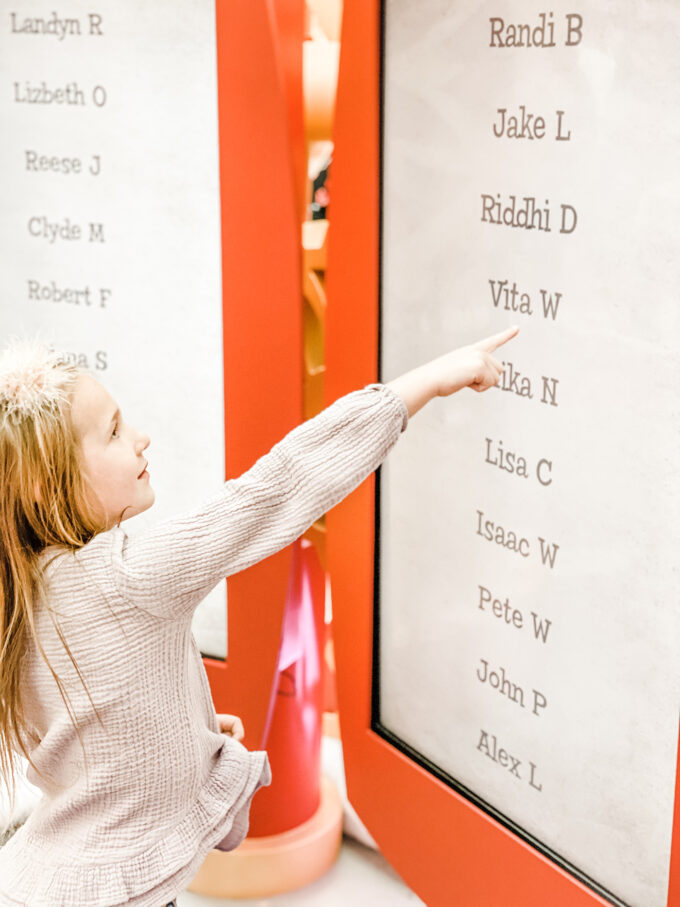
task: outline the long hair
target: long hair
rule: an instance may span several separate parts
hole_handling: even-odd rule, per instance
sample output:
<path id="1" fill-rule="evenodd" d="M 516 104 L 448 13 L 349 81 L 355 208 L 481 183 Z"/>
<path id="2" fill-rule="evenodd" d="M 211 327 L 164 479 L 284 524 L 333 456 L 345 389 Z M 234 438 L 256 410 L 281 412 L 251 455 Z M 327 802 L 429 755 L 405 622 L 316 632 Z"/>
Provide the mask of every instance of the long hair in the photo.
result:
<path id="1" fill-rule="evenodd" d="M 88 482 L 81 471 L 79 442 L 71 417 L 71 407 L 76 381 L 85 371 L 60 354 L 53 354 L 41 340 L 19 341 L 12 339 L 13 349 L 27 355 L 39 375 L 42 361 L 43 383 L 49 383 L 52 394 L 42 394 L 39 385 L 29 405 L 17 405 L 16 401 L 24 391 L 19 379 L 0 374 L 0 571 L 0 766 L 13 813 L 16 793 L 15 760 L 20 751 L 37 773 L 44 778 L 26 750 L 25 739 L 39 741 L 25 715 L 22 699 L 21 671 L 31 634 L 56 682 L 87 759 L 79 729 L 62 683 L 50 664 L 36 633 L 35 614 L 40 602 L 45 604 L 62 643 L 92 702 L 80 671 L 48 605 L 41 555 L 48 546 L 57 546 L 56 557 L 65 549 L 73 551 L 84 546 L 101 530 L 87 494 Z"/>

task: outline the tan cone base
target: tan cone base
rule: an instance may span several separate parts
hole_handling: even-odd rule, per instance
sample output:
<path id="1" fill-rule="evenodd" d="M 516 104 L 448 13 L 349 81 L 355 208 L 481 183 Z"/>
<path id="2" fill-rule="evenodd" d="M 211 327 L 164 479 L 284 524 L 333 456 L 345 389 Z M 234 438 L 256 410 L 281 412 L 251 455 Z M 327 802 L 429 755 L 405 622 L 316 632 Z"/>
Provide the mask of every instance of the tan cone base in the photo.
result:
<path id="1" fill-rule="evenodd" d="M 343 822 L 343 806 L 338 792 L 330 779 L 322 775 L 320 789 L 320 803 L 317 811 L 308 821 L 293 829 L 276 835 L 245 839 L 236 850 L 228 852 L 210 851 L 188 888 L 192 892 L 213 897 L 232 898 L 266 897 L 302 887 L 322 876 L 336 862 L 341 846 Z"/>

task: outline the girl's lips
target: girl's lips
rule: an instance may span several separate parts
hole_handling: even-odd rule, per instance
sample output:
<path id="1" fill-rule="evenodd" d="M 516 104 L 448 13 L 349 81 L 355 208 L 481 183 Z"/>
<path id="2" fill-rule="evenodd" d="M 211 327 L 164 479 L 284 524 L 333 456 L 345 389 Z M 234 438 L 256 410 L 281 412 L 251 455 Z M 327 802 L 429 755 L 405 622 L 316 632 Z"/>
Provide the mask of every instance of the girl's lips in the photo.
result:
<path id="1" fill-rule="evenodd" d="M 139 479 L 150 478 L 150 474 L 148 473 L 147 469 L 145 469 L 142 474 L 137 478 Z"/>

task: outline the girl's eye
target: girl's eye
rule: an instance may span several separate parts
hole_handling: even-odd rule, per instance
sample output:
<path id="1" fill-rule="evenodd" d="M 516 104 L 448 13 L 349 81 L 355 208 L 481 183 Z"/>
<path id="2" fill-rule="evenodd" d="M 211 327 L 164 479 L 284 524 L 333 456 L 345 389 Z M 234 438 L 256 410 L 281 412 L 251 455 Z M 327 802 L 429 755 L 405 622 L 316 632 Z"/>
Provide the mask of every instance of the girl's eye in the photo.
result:
<path id="1" fill-rule="evenodd" d="M 118 427 L 118 423 L 115 423 L 114 429 L 111 436 L 112 438 L 117 436 Z"/>

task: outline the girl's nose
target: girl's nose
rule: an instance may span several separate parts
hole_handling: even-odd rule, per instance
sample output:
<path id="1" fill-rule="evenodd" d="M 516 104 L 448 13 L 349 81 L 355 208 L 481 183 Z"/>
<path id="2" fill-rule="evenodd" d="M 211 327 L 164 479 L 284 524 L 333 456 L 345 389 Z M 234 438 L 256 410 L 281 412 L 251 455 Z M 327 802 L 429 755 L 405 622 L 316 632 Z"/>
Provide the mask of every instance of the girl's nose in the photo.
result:
<path id="1" fill-rule="evenodd" d="M 148 435 L 142 435 L 138 442 L 139 451 L 141 452 L 148 447 L 150 443 L 150 439 Z"/>

